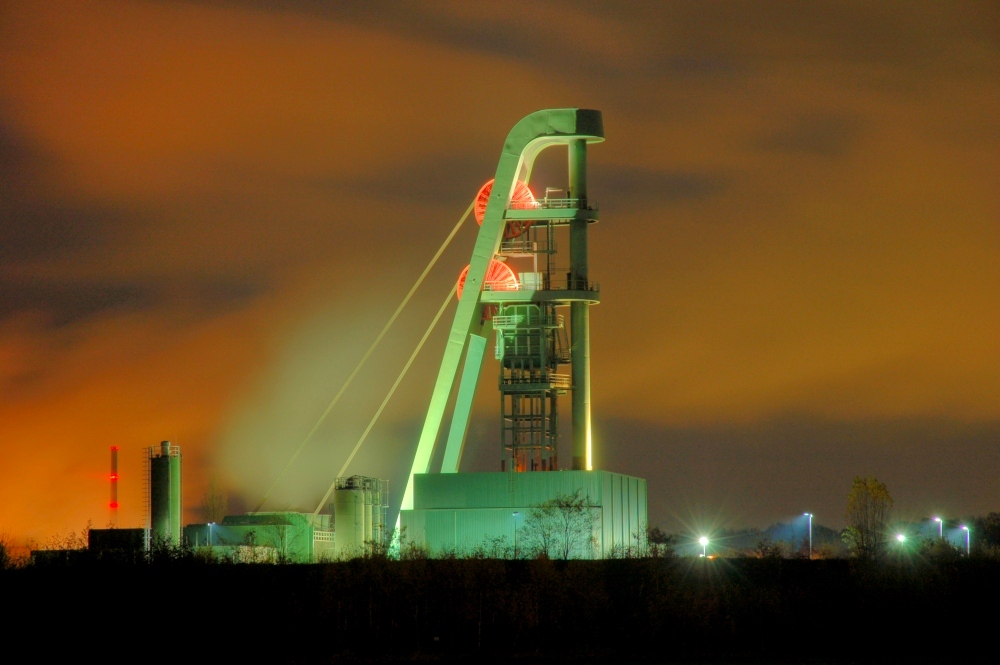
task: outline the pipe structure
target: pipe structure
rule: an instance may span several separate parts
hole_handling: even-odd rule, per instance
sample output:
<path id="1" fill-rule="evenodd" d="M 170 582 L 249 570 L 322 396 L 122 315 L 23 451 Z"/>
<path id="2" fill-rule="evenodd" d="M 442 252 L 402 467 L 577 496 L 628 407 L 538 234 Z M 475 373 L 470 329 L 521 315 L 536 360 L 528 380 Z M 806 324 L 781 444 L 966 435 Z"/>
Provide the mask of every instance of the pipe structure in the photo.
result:
<path id="1" fill-rule="evenodd" d="M 589 302 L 575 301 L 571 303 L 571 323 L 572 411 L 572 470 L 593 470 L 592 449 L 590 380 Z M 584 219 L 573 219 L 570 224 L 570 277 L 572 284 L 567 285 L 570 290 L 585 290 L 589 287 L 588 264 L 588 221 Z M 576 208 L 587 208 L 587 141 L 581 138 L 568 143 L 569 177 L 569 199 L 577 199 Z"/>

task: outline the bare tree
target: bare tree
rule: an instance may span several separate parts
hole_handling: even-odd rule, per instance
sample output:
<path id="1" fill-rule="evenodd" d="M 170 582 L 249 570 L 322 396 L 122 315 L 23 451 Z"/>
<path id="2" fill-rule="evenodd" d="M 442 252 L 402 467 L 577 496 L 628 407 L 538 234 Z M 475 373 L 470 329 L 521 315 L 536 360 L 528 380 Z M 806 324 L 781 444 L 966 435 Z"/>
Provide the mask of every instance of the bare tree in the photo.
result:
<path id="1" fill-rule="evenodd" d="M 531 509 L 521 530 L 527 547 L 535 550 L 537 554 L 555 558 L 568 559 L 572 556 L 580 558 L 592 558 L 595 549 L 593 505 L 577 491 L 573 494 L 559 495 Z"/>
<path id="2" fill-rule="evenodd" d="M 203 509 L 206 522 L 211 523 L 221 523 L 226 514 L 228 507 L 227 495 L 219 486 L 214 476 L 209 479 L 203 501 Z"/>
<path id="3" fill-rule="evenodd" d="M 665 533 L 660 527 L 653 526 L 647 528 L 646 541 L 648 544 L 648 551 L 649 555 L 655 558 L 666 557 L 674 555 L 675 536 Z"/>
<path id="4" fill-rule="evenodd" d="M 42 548 L 46 550 L 83 550 L 88 548 L 89 534 L 92 527 L 92 520 L 88 520 L 85 526 L 79 533 L 71 531 L 67 534 L 57 534 L 51 537 L 44 543 Z"/>
<path id="5" fill-rule="evenodd" d="M 787 547 L 781 542 L 776 542 L 766 535 L 761 535 L 754 543 L 753 547 L 750 550 L 750 555 L 755 558 L 766 559 L 776 559 L 785 558 L 787 554 Z"/>
<path id="6" fill-rule="evenodd" d="M 844 540 L 858 558 L 870 560 L 878 558 L 883 552 L 885 548 L 887 525 L 894 502 L 885 485 L 872 476 L 855 478 L 849 494 L 846 513 L 847 528 L 844 533 Z"/>
<path id="7" fill-rule="evenodd" d="M 17 566 L 17 560 L 14 554 L 15 547 L 13 537 L 5 530 L 0 532 L 0 571 Z"/>

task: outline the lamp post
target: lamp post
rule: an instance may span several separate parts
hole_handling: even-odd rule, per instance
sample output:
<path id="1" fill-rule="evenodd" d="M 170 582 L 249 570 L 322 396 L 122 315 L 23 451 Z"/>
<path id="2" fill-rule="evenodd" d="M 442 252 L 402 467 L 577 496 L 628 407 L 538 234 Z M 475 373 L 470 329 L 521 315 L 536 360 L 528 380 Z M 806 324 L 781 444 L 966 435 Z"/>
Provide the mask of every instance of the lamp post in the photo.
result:
<path id="1" fill-rule="evenodd" d="M 213 528 L 215 524 L 214 522 L 210 522 L 209 524 L 208 522 L 209 532 L 209 547 L 211 548 L 213 545 Z"/>
<path id="2" fill-rule="evenodd" d="M 970 543 L 970 530 L 968 526 L 962 524 L 961 529 L 965 531 L 966 541 L 967 557 L 971 556 Z"/>
<path id="3" fill-rule="evenodd" d="M 514 511 L 512 514 L 514 525 L 514 534 L 513 538 L 514 550 L 514 558 L 517 559 L 518 558 L 517 543 L 517 519 L 519 515 L 519 511 Z"/>
<path id="4" fill-rule="evenodd" d="M 700 537 L 698 542 L 703 546 L 703 552 L 702 556 L 703 558 L 707 557 L 707 546 L 709 542 L 708 538 L 704 536 Z"/>
<path id="5" fill-rule="evenodd" d="M 939 539 L 943 539 L 943 522 L 942 518 L 938 517 L 934 517 L 933 520 L 939 524 Z"/>
<path id="6" fill-rule="evenodd" d="M 812 524 L 813 514 L 808 512 L 803 514 L 808 517 L 809 544 L 809 559 L 812 560 L 813 537 L 812 528 Z"/>

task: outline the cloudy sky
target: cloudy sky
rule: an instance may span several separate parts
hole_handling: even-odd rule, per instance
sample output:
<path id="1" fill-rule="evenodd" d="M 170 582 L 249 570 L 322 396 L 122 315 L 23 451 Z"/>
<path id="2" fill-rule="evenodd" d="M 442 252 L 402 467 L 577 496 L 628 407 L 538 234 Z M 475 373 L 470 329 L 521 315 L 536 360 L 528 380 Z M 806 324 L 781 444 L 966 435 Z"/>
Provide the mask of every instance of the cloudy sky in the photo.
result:
<path id="1" fill-rule="evenodd" d="M 226 488 L 232 511 L 254 507 L 494 167 L 509 127 L 541 107 L 583 107 L 603 110 L 607 141 L 591 149 L 590 189 L 603 214 L 591 234 L 591 275 L 601 284 L 603 301 L 591 314 L 597 466 L 648 478 L 651 522 L 672 530 L 767 525 L 811 510 L 819 523 L 840 527 L 851 478 L 872 473 L 889 485 L 899 518 L 972 515 L 1000 509 L 1000 92 L 1000 4 L 985 2 L 609 2 L 401 3 L 107 1 L 0 2 L 0 532 L 37 541 L 108 521 L 108 447 L 122 447 L 121 526 L 138 526 L 142 518 L 142 448 L 168 438 L 183 447 L 186 518 L 196 522 L 209 480 Z M 464 228 L 377 355 L 272 495 L 269 507 L 313 510 L 470 254 L 475 226 Z M 447 332 L 441 325 L 349 470 L 388 478 L 398 502 Z M 494 366 L 486 366 L 463 469 L 496 471 L 499 459 Z M 532 184 L 563 185 L 554 162 Z"/>

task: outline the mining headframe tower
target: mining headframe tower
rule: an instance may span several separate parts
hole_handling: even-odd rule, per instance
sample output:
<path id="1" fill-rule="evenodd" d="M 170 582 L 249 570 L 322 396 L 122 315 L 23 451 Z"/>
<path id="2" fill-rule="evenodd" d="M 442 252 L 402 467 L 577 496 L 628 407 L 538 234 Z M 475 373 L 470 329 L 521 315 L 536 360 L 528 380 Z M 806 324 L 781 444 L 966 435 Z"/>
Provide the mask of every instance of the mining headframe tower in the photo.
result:
<path id="1" fill-rule="evenodd" d="M 599 211 L 587 195 L 587 147 L 605 140 L 601 111 L 582 109 L 549 109 L 530 114 L 514 125 L 505 142 L 494 178 L 481 189 L 474 208 L 480 228 L 468 268 L 461 275 L 457 291 L 459 300 L 403 497 L 398 525 L 406 539 L 432 553 L 469 551 L 497 538 L 516 543 L 519 529 L 534 508 L 566 496 L 580 497 L 592 518 L 592 537 L 580 539 L 570 556 L 581 558 L 599 557 L 644 544 L 647 524 L 646 480 L 594 468 L 590 363 L 590 307 L 600 302 L 600 288 L 591 277 L 588 262 L 588 227 L 599 220 Z M 501 449 L 500 472 L 459 473 L 475 391 L 491 332 L 495 334 L 495 355 L 499 362 Z M 537 155 L 548 149 L 565 149 L 567 156 L 567 191 L 546 188 L 544 196 L 535 196 L 529 184 Z M 558 459 L 559 396 L 571 397 L 572 458 L 569 470 Z M 455 381 L 459 380 L 439 474 L 430 469 Z"/>

